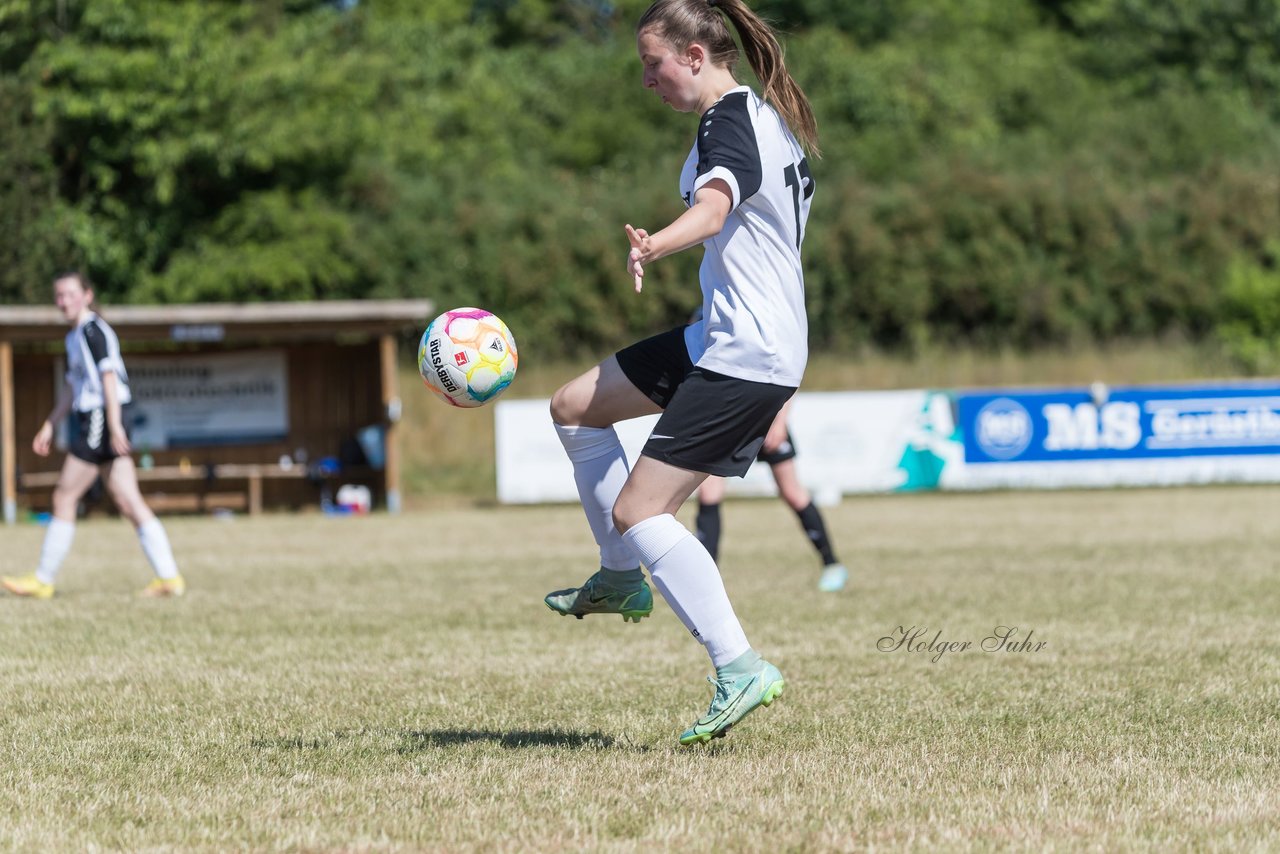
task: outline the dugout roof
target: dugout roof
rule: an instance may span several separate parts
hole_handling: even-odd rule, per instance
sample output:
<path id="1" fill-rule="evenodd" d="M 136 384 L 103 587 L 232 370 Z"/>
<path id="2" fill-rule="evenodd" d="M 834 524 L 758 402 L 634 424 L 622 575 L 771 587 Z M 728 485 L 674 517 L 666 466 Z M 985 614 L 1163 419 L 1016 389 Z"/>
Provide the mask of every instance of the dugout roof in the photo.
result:
<path id="1" fill-rule="evenodd" d="M 220 326 L 225 336 L 248 337 L 263 335 L 274 337 L 297 338 L 346 332 L 384 333 L 394 332 L 429 321 L 432 301 L 421 299 L 383 300 L 226 304 L 110 305 L 102 310 L 103 318 L 128 342 L 139 340 L 215 340 Z M 39 341 L 61 341 L 69 326 L 54 306 L 0 306 L 0 342 Z"/>

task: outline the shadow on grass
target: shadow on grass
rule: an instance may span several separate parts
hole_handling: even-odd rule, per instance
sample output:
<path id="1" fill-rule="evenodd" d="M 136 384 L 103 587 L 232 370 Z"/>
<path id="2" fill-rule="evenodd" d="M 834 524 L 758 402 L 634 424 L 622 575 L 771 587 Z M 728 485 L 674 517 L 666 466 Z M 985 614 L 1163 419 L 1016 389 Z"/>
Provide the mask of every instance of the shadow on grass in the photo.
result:
<path id="1" fill-rule="evenodd" d="M 479 742 L 492 742 L 508 749 L 518 749 L 547 746 L 576 749 L 606 749 L 615 747 L 616 739 L 599 732 L 581 733 L 552 730 L 517 730 L 511 731 L 475 730 L 448 730 L 410 731 L 403 734 L 404 742 L 398 749 L 399 753 L 406 754 L 433 748 L 456 746 Z"/>
<path id="2" fill-rule="evenodd" d="M 494 743 L 506 749 L 521 749 L 541 747 L 553 747 L 573 749 L 617 749 L 645 751 L 650 749 L 626 739 L 621 741 L 597 731 L 587 733 L 563 731 L 558 729 L 505 731 L 457 729 L 425 730 L 384 730 L 359 729 L 334 731 L 327 737 L 295 737 L 285 736 L 252 738 L 249 747 L 260 750 L 280 750 L 301 751 L 324 750 L 335 746 L 339 742 L 350 739 L 372 737 L 393 739 L 398 742 L 393 749 L 399 754 L 406 755 L 433 749 L 453 747 L 476 743 Z"/>

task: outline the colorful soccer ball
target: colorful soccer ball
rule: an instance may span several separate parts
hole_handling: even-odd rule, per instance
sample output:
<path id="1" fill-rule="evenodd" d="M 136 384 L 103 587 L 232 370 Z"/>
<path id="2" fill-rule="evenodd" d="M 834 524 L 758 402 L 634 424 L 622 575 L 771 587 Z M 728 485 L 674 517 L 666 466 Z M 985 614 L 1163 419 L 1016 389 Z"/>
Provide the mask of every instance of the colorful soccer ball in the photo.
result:
<path id="1" fill-rule="evenodd" d="M 480 308 L 462 307 L 447 311 L 432 321 L 422 336 L 418 352 L 418 367 L 427 387 L 447 402 L 458 407 L 477 407 L 492 401 L 508 387 L 514 378 L 518 360 L 516 344 L 506 324 L 494 314 Z"/>

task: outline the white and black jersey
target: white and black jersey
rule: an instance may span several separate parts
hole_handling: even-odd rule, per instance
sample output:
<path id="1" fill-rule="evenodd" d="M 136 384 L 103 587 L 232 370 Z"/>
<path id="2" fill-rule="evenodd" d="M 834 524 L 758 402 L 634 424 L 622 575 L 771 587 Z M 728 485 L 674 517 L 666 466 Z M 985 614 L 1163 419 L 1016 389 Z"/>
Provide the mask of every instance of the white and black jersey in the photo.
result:
<path id="1" fill-rule="evenodd" d="M 732 190 L 732 209 L 720 233 L 704 243 L 705 252 L 700 271 L 703 300 L 702 320 L 686 328 L 685 340 L 694 365 L 736 378 L 798 388 L 807 362 L 807 321 L 800 251 L 815 186 L 802 148 L 775 110 L 747 86 L 732 89 L 700 117 L 697 137 L 681 173 L 680 190 L 687 205 L 693 205 L 695 193 L 711 180 L 723 179 Z"/>
<path id="2" fill-rule="evenodd" d="M 85 319 L 67 334 L 65 341 L 67 356 L 66 380 L 72 387 L 72 409 L 80 414 L 104 409 L 102 374 L 109 371 L 116 375 L 119 404 L 123 405 L 131 402 L 131 394 L 117 336 L 108 324 L 95 313 L 90 312 Z"/>

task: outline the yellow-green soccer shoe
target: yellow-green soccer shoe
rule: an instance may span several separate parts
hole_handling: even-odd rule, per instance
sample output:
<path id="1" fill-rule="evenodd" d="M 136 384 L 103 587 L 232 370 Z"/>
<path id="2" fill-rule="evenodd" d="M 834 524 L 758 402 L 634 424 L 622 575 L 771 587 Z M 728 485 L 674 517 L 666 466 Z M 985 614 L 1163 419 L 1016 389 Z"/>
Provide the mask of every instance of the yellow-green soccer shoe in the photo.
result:
<path id="1" fill-rule="evenodd" d="M 173 598 L 185 595 L 186 589 L 185 580 L 179 575 L 169 579 L 155 578 L 137 594 L 145 598 Z"/>
<path id="2" fill-rule="evenodd" d="M 563 615 L 571 615 L 581 619 L 588 614 L 621 614 L 624 620 L 638 623 L 641 618 L 649 616 L 653 608 L 653 599 L 651 591 L 640 569 L 619 572 L 602 569 L 590 577 L 581 587 L 556 591 L 547 595 L 544 600 L 549 608 Z"/>
<path id="3" fill-rule="evenodd" d="M 0 583 L 11 595 L 29 598 L 44 600 L 52 598 L 54 594 L 54 586 L 41 581 L 33 572 L 24 576 L 14 577 L 6 576 L 0 579 Z"/>
<path id="4" fill-rule="evenodd" d="M 752 711 L 761 706 L 768 706 L 783 693 L 785 683 L 779 669 L 750 651 L 730 664 L 717 669 L 716 677 L 707 679 L 716 688 L 708 712 L 681 735 L 679 740 L 682 745 L 689 745 L 724 737 L 730 729 Z"/>

